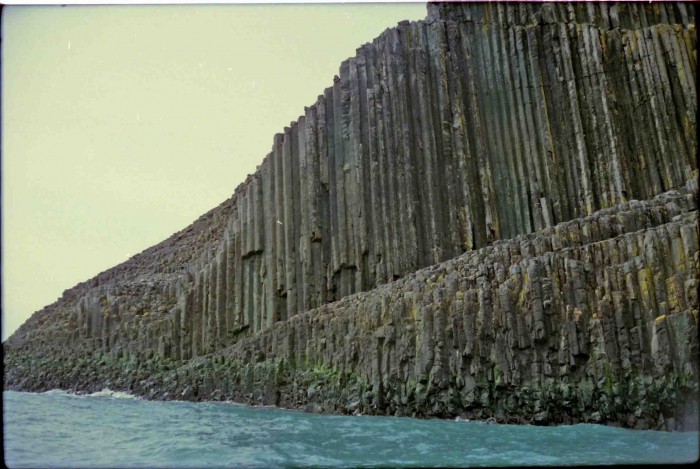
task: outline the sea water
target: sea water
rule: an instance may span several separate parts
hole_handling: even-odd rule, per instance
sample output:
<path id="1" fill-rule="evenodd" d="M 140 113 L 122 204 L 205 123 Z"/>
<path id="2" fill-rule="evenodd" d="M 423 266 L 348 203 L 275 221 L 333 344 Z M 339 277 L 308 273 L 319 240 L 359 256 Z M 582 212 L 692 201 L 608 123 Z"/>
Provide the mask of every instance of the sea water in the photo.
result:
<path id="1" fill-rule="evenodd" d="M 257 408 L 229 403 L 160 402 L 140 400 L 129 395 L 105 391 L 81 397 L 56 390 L 43 393 L 3 392 L 3 411 L 5 464 L 9 467 L 75 468 L 124 467 L 152 468 L 221 467 L 375 467 L 579 465 L 682 462 L 695 461 L 698 457 L 698 432 L 637 431 L 590 424 L 548 427 L 485 424 L 480 422 L 383 417 L 318 415 L 273 408 Z"/>

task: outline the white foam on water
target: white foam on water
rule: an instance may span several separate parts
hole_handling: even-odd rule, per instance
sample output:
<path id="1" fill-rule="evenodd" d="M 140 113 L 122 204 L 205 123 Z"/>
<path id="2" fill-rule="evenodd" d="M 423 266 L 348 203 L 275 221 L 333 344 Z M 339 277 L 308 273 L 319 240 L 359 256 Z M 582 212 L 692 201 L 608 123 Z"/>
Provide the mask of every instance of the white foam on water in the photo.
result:
<path id="1" fill-rule="evenodd" d="M 106 397 L 116 399 L 134 399 L 138 400 L 140 397 L 125 392 L 113 391 L 108 388 L 102 390 L 91 394 L 87 394 L 86 397 Z"/>
<path id="2" fill-rule="evenodd" d="M 47 391 L 39 393 L 37 394 L 52 395 L 65 395 L 69 393 L 65 390 L 59 389 L 52 389 Z"/>
<path id="3" fill-rule="evenodd" d="M 237 402 L 231 400 L 228 400 L 224 401 L 212 401 L 212 403 L 216 403 L 223 404 L 240 407 L 246 407 L 246 404 Z M 189 402 L 187 401 L 181 401 L 184 402 Z"/>
<path id="4" fill-rule="evenodd" d="M 48 395 L 57 395 L 74 398 L 79 398 L 85 396 L 82 394 L 77 394 L 74 392 L 66 390 L 60 389 L 53 389 L 43 392 L 37 393 L 35 394 Z"/>

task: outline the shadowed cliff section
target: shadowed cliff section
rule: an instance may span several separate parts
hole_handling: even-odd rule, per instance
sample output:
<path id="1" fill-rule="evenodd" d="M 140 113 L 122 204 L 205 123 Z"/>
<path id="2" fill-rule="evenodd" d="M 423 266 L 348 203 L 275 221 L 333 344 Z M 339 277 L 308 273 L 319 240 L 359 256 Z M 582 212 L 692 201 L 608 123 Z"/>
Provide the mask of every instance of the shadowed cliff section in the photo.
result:
<path id="1" fill-rule="evenodd" d="M 186 361 L 224 349 L 238 365 L 229 367 L 231 373 L 257 361 L 289 364 L 290 356 L 270 355 L 269 334 L 281 328 L 296 328 L 302 317 L 330 315 L 357 323 L 350 330 L 289 339 L 307 352 L 293 360 L 299 367 L 319 365 L 323 353 L 309 355 L 309 346 L 326 348 L 335 340 L 346 342 L 393 325 L 362 320 L 362 311 L 346 312 L 344 300 L 357 293 L 376 290 L 353 298 L 369 299 L 388 288 L 401 290 L 405 276 L 460 256 L 476 256 L 450 286 L 451 295 L 410 293 L 414 315 L 409 328 L 396 335 L 410 349 L 394 367 L 383 365 L 393 353 L 388 339 L 336 350 L 354 365 L 340 367 L 367 381 L 374 403 L 362 406 L 364 412 L 448 415 L 475 404 L 462 402 L 451 411 L 405 404 L 392 404 L 382 391 L 399 385 L 432 399 L 446 389 L 458 391 L 471 379 L 487 390 L 486 410 L 490 386 L 521 389 L 526 376 L 528 389 L 572 379 L 597 389 L 628 382 L 631 375 L 664 377 L 655 367 L 672 355 L 679 364 L 673 372 L 686 391 L 697 388 L 697 344 L 687 337 L 697 326 L 697 250 L 696 209 L 696 36 L 693 7 L 682 3 L 626 4 L 621 3 L 485 4 L 429 4 L 426 21 L 403 22 L 357 50 L 357 55 L 343 62 L 333 84 L 275 139 L 259 169 L 237 188 L 231 199 L 183 232 L 64 294 L 63 298 L 36 314 L 6 342 L 5 352 L 20 351 L 24 356 L 70 356 L 139 367 L 167 363 L 187 369 Z M 448 313 L 432 316 L 437 304 L 456 308 L 481 338 L 478 354 L 456 338 L 449 347 L 442 337 L 454 322 Z M 493 246 L 530 238 L 552 240 L 534 257 L 521 247 L 497 262 L 489 253 Z M 581 258 L 584 248 L 622 236 L 634 236 L 621 261 L 617 248 Z M 597 274 L 565 274 L 567 268 L 541 271 L 559 242 L 571 245 L 559 262 Z M 587 234 L 560 235 L 574 226 L 609 215 L 621 220 L 622 230 L 595 221 Z M 645 207 L 663 193 L 677 205 L 664 209 L 683 217 L 684 223 Z M 470 359 L 461 365 L 433 373 L 437 357 L 454 355 Z M 21 373 L 11 373 L 4 386 L 33 389 Z M 684 318 L 681 332 L 665 333 L 664 325 Z M 598 418 L 621 422 L 629 417 L 605 410 Z M 667 236 L 639 233 L 660 226 L 673 232 Z M 396 300 L 383 300 L 380 316 L 385 319 Z M 666 246 L 675 263 L 658 260 Z M 503 309 L 505 320 L 492 322 L 493 311 Z M 661 410 L 655 407 L 647 417 L 655 422 Z M 60 386 L 80 385 L 57 377 Z M 566 366 L 580 370 L 570 379 Z M 642 221 L 624 221 L 630 212 Z M 370 349 L 375 358 L 357 358 Z M 581 415 L 594 412 L 584 402 Z M 560 297 L 566 283 L 572 292 Z"/>

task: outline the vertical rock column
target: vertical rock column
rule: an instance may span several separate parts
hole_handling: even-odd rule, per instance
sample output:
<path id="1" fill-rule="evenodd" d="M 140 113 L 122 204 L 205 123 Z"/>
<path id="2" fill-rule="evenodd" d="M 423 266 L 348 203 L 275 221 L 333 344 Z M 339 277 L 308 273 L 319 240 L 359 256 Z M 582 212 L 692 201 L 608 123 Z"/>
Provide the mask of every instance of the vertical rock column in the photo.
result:
<path id="1" fill-rule="evenodd" d="M 208 353 L 234 341 L 243 330 L 250 334 L 356 292 L 369 290 L 422 268 L 521 234 L 556 230 L 557 239 L 564 239 L 565 222 L 634 199 L 646 200 L 668 189 L 679 188 L 697 172 L 695 159 L 696 98 L 694 72 L 696 65 L 694 17 L 682 3 L 652 8 L 612 4 L 497 5 L 470 3 L 429 7 L 429 21 L 402 22 L 358 49 L 356 55 L 343 62 L 333 83 L 297 121 L 274 137 L 272 150 L 255 173 L 236 189 L 229 227 L 220 243 L 198 260 L 190 290 L 191 306 L 180 312 L 182 329 L 188 327 L 184 317 L 191 317 L 192 354 Z M 505 325 L 512 302 L 506 290 L 498 294 L 503 302 Z M 103 330 L 101 319 L 80 315 L 81 323 Z M 533 248 L 542 250 L 535 236 Z"/>

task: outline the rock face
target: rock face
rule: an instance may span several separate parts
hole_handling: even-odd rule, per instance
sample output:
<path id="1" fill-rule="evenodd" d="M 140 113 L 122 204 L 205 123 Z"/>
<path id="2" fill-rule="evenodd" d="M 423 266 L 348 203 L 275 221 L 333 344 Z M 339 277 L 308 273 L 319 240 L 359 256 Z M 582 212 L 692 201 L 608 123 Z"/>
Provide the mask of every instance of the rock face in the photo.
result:
<path id="1" fill-rule="evenodd" d="M 482 4 L 429 4 L 426 21 L 399 23 L 342 63 L 334 82 L 302 116 L 274 138 L 271 152 L 229 199 L 182 232 L 66 293 L 55 303 L 36 313 L 4 345 L 5 389 L 38 390 L 54 388 L 91 389 L 107 385 L 157 398 L 240 400 L 306 408 L 311 411 L 450 417 L 460 415 L 519 423 L 604 422 L 639 428 L 698 428 L 698 172 L 696 160 L 696 35 L 693 5 L 681 3 L 624 3 Z"/>

